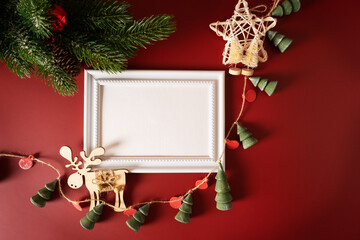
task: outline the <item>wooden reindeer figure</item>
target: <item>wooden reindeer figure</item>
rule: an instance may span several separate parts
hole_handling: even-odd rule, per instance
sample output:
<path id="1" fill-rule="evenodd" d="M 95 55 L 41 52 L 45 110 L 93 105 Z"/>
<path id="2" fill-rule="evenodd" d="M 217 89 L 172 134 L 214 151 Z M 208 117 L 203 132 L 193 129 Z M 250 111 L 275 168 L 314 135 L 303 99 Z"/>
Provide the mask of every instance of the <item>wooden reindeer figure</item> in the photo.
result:
<path id="1" fill-rule="evenodd" d="M 129 172 L 126 170 L 103 170 L 91 171 L 91 166 L 95 166 L 100 164 L 102 160 L 96 157 L 102 156 L 105 152 L 104 148 L 100 147 L 95 149 L 87 157 L 85 151 L 81 151 L 80 155 L 86 164 L 82 169 L 78 167 L 82 165 L 82 161 L 78 161 L 78 157 L 73 157 L 71 148 L 67 146 L 63 146 L 60 150 L 60 155 L 69 161 L 71 163 L 66 165 L 67 168 L 71 166 L 73 170 L 76 170 L 76 172 L 70 175 L 67 182 L 69 186 L 74 189 L 80 188 L 85 181 L 85 185 L 90 193 L 91 202 L 89 211 L 93 209 L 96 205 L 100 203 L 99 198 L 101 192 L 114 191 L 115 195 L 115 206 L 114 210 L 118 212 L 123 212 L 126 208 L 123 197 L 123 192 L 125 187 L 126 181 L 125 174 Z"/>

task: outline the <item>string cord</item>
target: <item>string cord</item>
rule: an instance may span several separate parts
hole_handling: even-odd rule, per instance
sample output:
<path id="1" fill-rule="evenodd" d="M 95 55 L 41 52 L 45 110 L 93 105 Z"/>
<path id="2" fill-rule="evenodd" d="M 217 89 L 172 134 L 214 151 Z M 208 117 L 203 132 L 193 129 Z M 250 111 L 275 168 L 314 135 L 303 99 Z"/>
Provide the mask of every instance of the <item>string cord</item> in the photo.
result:
<path id="1" fill-rule="evenodd" d="M 245 106 L 245 93 L 247 81 L 247 76 L 245 76 L 244 81 L 242 93 L 242 102 L 240 111 L 236 119 L 232 124 L 228 131 L 224 140 L 223 147 L 222 151 L 215 165 L 210 171 L 202 180 L 198 185 L 190 189 L 184 194 L 178 198 L 173 200 L 155 200 L 137 203 L 133 204 L 125 209 L 125 210 L 137 207 L 142 205 L 149 204 L 157 204 L 155 203 L 163 204 L 167 204 L 183 200 L 186 196 L 192 193 L 197 190 L 203 183 L 207 182 L 210 176 L 218 166 L 222 159 L 224 155 L 226 147 L 226 140 L 229 136 L 235 125 L 237 124 L 241 117 Z M 51 168 L 55 171 L 57 175 L 58 187 L 60 196 L 67 200 L 68 202 L 76 204 L 94 201 L 98 201 L 109 207 L 115 209 L 119 208 L 114 205 L 110 204 L 103 200 L 99 199 L 88 199 L 76 201 L 71 199 L 64 194 L 63 188 L 61 182 L 61 175 L 60 170 L 55 167 L 51 164 L 34 157 L 32 157 L 33 162 L 38 162 L 46 166 Z M 0 157 L 24 158 L 28 156 L 21 155 L 4 153 L 0 153 Z"/>

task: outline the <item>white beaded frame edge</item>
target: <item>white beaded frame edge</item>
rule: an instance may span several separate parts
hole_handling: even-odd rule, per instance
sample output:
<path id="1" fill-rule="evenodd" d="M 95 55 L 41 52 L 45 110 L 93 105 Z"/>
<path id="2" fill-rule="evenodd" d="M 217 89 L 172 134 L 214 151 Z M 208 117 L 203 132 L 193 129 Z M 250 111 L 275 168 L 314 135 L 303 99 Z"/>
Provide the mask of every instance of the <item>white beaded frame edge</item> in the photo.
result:
<path id="1" fill-rule="evenodd" d="M 120 73 L 115 73 L 111 74 L 97 70 L 85 70 L 84 97 L 84 150 L 88 152 L 97 147 L 99 140 L 99 132 L 98 123 L 100 118 L 99 113 L 99 86 L 106 84 L 115 84 L 119 81 L 123 81 L 132 82 L 136 84 L 151 82 L 170 84 L 174 82 L 178 84 L 211 84 L 212 95 L 211 100 L 213 122 L 212 131 L 212 152 L 210 158 L 188 157 L 112 157 L 104 158 L 99 168 L 102 169 L 108 168 L 113 169 L 127 169 L 131 172 L 136 173 L 173 173 L 209 172 L 214 166 L 223 149 L 224 140 L 225 134 L 224 130 L 225 114 L 225 71 L 198 71 L 160 70 L 127 70 Z M 225 167 L 225 159 L 223 156 L 222 163 Z"/>

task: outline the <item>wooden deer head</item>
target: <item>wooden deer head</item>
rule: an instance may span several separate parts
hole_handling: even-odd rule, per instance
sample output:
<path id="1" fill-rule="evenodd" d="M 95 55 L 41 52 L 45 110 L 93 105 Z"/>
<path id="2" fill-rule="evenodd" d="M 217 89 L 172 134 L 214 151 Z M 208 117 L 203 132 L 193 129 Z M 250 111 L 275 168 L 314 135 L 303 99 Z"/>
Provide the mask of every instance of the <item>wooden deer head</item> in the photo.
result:
<path id="1" fill-rule="evenodd" d="M 91 171 L 91 166 L 99 165 L 100 164 L 102 160 L 97 158 L 93 160 L 91 159 L 95 157 L 103 155 L 105 152 L 104 148 L 100 147 L 95 149 L 91 152 L 89 156 L 86 156 L 86 155 L 85 151 L 80 151 L 80 155 L 86 164 L 83 168 L 79 168 L 79 166 L 82 165 L 82 161 L 78 161 L 78 157 L 72 157 L 72 152 L 71 148 L 67 146 L 63 146 L 60 150 L 60 155 L 62 156 L 69 161 L 71 163 L 64 166 L 68 168 L 68 167 L 73 166 L 72 170 L 76 170 L 76 172 L 70 175 L 67 182 L 70 188 L 76 189 L 80 188 L 83 185 L 84 181 L 83 177 L 87 172 Z"/>

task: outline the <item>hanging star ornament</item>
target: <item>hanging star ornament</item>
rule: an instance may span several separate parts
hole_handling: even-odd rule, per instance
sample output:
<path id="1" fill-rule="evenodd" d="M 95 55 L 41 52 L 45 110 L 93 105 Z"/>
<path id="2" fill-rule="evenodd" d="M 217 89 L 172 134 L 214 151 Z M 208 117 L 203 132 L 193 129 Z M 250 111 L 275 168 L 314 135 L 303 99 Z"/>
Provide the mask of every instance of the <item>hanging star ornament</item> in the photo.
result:
<path id="1" fill-rule="evenodd" d="M 249 11 L 248 3 L 244 0 L 239 0 L 235 8 L 234 15 L 229 19 L 224 22 L 220 22 L 218 21 L 210 24 L 210 28 L 215 31 L 217 35 L 222 37 L 227 42 L 223 54 L 223 65 L 242 63 L 249 68 L 255 68 L 258 66 L 258 62 L 265 62 L 268 57 L 267 53 L 263 46 L 263 42 L 267 31 L 276 26 L 276 19 L 268 16 L 264 17 L 258 17 Z"/>

